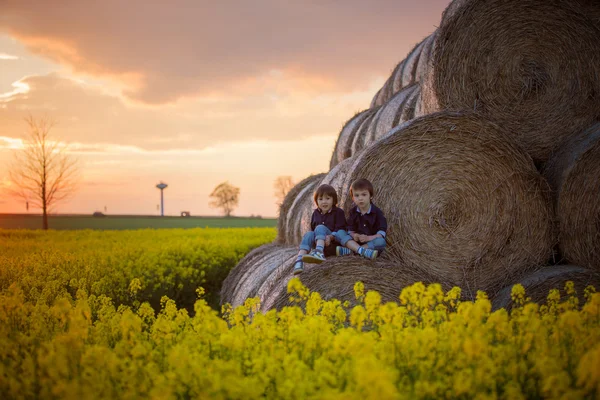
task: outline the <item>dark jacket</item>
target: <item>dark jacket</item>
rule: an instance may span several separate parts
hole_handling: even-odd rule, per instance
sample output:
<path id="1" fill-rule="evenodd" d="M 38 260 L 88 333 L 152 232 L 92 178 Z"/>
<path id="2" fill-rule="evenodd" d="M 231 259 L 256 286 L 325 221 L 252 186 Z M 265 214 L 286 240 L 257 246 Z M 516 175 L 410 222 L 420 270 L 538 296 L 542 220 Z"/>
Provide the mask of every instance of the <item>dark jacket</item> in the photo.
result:
<path id="1" fill-rule="evenodd" d="M 348 232 L 355 232 L 359 234 L 370 235 L 381 234 L 385 239 L 387 228 L 387 221 L 381 210 L 375 204 L 371 203 L 369 212 L 362 214 L 354 203 L 349 212 L 347 228 Z"/>
<path id="2" fill-rule="evenodd" d="M 342 229 L 345 229 L 347 225 L 344 210 L 336 206 L 333 206 L 329 212 L 322 214 L 319 208 L 315 209 L 312 215 L 311 220 L 311 229 L 313 232 L 318 225 L 324 225 L 333 232 L 336 232 Z"/>

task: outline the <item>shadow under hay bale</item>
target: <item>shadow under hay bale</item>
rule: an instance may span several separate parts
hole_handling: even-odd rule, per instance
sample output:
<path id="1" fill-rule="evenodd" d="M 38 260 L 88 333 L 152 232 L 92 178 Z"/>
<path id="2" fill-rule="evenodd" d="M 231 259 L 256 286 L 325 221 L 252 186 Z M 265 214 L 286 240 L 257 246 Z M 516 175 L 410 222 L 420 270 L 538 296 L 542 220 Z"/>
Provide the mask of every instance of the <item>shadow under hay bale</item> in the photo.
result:
<path id="1" fill-rule="evenodd" d="M 382 260 L 372 261 L 366 260 L 357 256 L 347 256 L 345 257 L 332 257 L 320 265 L 314 264 L 308 265 L 299 277 L 303 285 L 313 292 L 318 292 L 324 300 L 338 299 L 343 302 L 348 301 L 351 307 L 357 304 L 354 291 L 354 284 L 358 281 L 364 282 L 365 293 L 369 290 L 374 290 L 380 293 L 383 303 L 392 301 L 398 302 L 402 289 L 417 282 L 432 283 L 431 277 L 421 272 Z M 270 292 L 265 294 L 263 312 L 272 309 L 280 309 L 286 306 L 291 305 L 287 291 L 287 282 L 294 276 L 290 274 L 277 285 L 272 287 Z"/>
<path id="2" fill-rule="evenodd" d="M 562 144 L 559 151 L 551 158 L 545 167 L 544 173 L 553 190 L 559 229 L 559 249 L 562 256 L 567 262 L 600 271 L 600 122 L 590 127 Z"/>
<path id="3" fill-rule="evenodd" d="M 450 6 L 441 22 L 434 47 L 431 70 L 422 86 L 421 100 L 424 112 L 428 113 L 443 109 L 474 109 L 493 119 L 515 137 L 524 150 L 530 154 L 536 163 L 543 163 L 563 140 L 587 127 L 600 116 L 600 28 L 585 15 L 575 0 L 464 0 Z"/>
<path id="4" fill-rule="evenodd" d="M 224 282 L 221 291 L 221 304 L 229 303 L 234 307 L 241 305 L 248 298 L 256 297 L 260 287 L 266 279 L 270 277 L 278 267 L 284 265 L 291 269 L 298 252 L 296 247 L 268 244 L 260 247 L 252 251 L 238 263 Z"/>
<path id="5" fill-rule="evenodd" d="M 313 196 L 315 191 L 321 183 L 326 174 L 322 173 L 310 177 L 311 181 L 297 195 L 289 209 L 287 215 L 287 224 L 285 240 L 285 244 L 296 246 L 300 244 L 304 233 L 310 230 L 310 221 L 313 210 L 315 208 Z"/>
<path id="6" fill-rule="evenodd" d="M 516 278 L 547 262 L 555 242 L 552 224 L 552 211 L 548 185 L 538 172 L 529 156 L 521 150 L 499 126 L 472 112 L 440 112 L 412 120 L 396 128 L 387 136 L 354 157 L 349 179 L 367 178 L 375 187 L 374 203 L 382 209 L 388 221 L 387 249 L 383 256 L 414 268 L 421 268 L 441 282 L 459 286 L 472 295 L 478 290 L 497 290 Z M 347 198 L 343 208 L 348 212 L 352 199 Z"/>
<path id="7" fill-rule="evenodd" d="M 581 306 L 585 303 L 584 291 L 587 286 L 593 286 L 598 292 L 600 289 L 600 273 L 582 267 L 570 265 L 557 265 L 545 267 L 529 275 L 506 287 L 492 297 L 492 310 L 503 308 L 510 310 L 514 305 L 511 294 L 514 284 L 519 283 L 524 287 L 526 296 L 533 302 L 545 305 L 550 289 L 559 289 L 562 300 L 568 296 L 565 290 L 565 283 L 572 280 Z"/>
<path id="8" fill-rule="evenodd" d="M 315 179 L 313 174 L 298 183 L 287 193 L 279 209 L 279 214 L 277 224 L 277 236 L 276 241 L 281 244 L 285 243 L 287 239 L 288 219 L 288 213 L 300 193 L 309 185 L 314 185 Z"/>

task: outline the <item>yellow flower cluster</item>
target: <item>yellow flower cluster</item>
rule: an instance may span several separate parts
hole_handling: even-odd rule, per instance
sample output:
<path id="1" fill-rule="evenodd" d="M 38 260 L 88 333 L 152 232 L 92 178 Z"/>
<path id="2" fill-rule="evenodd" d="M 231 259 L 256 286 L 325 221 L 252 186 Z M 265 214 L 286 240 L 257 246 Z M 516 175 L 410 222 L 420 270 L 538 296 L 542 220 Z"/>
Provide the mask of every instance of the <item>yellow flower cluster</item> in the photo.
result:
<path id="1" fill-rule="evenodd" d="M 277 234 L 274 228 L 206 228 L 202 229 L 135 230 L 131 231 L 50 231 L 0 230 L 0 293 L 15 283 L 22 289 L 26 300 L 36 303 L 43 302 L 50 305 L 58 298 L 68 296 L 74 297 L 79 289 L 91 295 L 106 295 L 116 303 L 136 307 L 148 301 L 156 310 L 160 310 L 160 298 L 165 295 L 176 301 L 178 306 L 193 310 L 196 288 L 203 286 L 207 292 L 207 302 L 217 309 L 219 303 L 218 295 L 223 280 L 244 255 L 254 248 L 273 240 Z"/>
<path id="2" fill-rule="evenodd" d="M 586 305 L 578 305 L 576 296 L 560 299 L 557 291 L 550 292 L 547 305 L 528 304 L 522 286 L 514 286 L 513 297 L 524 300 L 509 313 L 503 309 L 493 312 L 484 292 L 473 302 L 461 302 L 458 288 L 444 293 L 439 285 L 416 284 L 403 290 L 397 303 L 382 304 L 379 293 L 364 290 L 362 283 L 356 283 L 355 291 L 359 304 L 350 310 L 337 300 L 325 301 L 294 278 L 287 288 L 299 304 L 279 310 L 260 314 L 258 299 L 250 299 L 238 308 L 224 307 L 221 317 L 201 297 L 195 302 L 193 318 L 166 296 L 161 299 L 161 310 L 157 315 L 147 302 L 135 307 L 114 304 L 108 297 L 91 295 L 79 288 L 74 299 L 58 298 L 51 305 L 26 301 L 26 295 L 15 283 L 0 295 L 0 392 L 3 398 L 88 399 L 119 398 L 172 399 L 188 398 L 235 399 L 419 399 L 447 398 L 508 399 L 543 398 L 555 399 L 596 398 L 600 397 L 600 294 L 588 288 Z M 131 282 L 130 289 L 138 290 L 139 282 Z"/>

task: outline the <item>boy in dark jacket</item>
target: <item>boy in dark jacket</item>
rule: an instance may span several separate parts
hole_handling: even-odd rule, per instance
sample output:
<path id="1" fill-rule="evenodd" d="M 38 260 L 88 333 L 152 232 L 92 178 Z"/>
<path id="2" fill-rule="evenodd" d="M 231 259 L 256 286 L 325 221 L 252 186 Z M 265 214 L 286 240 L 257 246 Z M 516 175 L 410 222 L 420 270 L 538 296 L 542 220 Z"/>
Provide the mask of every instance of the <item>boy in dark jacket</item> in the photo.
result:
<path id="1" fill-rule="evenodd" d="M 374 259 L 385 249 L 386 241 L 387 222 L 383 213 L 379 208 L 372 203 L 373 193 L 373 187 L 370 181 L 363 179 L 358 179 L 351 184 L 350 193 L 354 203 L 349 211 L 347 232 L 340 233 L 337 237 L 342 246 L 337 246 L 336 253 L 338 256 L 345 255 L 349 255 L 355 252 L 364 257 L 370 259 Z"/>

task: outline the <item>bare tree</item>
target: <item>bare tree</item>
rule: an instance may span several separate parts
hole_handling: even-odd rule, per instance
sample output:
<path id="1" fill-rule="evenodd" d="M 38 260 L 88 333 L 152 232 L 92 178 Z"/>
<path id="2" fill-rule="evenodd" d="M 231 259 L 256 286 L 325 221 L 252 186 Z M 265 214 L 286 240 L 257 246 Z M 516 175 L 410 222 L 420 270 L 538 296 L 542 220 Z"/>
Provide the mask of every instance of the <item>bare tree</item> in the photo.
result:
<path id="1" fill-rule="evenodd" d="M 279 207 L 283 202 L 288 192 L 293 188 L 295 184 L 293 181 L 291 176 L 280 176 L 275 179 L 274 184 L 276 203 Z"/>
<path id="2" fill-rule="evenodd" d="M 214 200 L 209 203 L 210 207 L 222 209 L 226 217 L 229 217 L 234 208 L 238 205 L 239 201 L 239 197 L 240 189 L 230 184 L 226 181 L 218 185 L 209 196 L 214 199 Z"/>
<path id="3" fill-rule="evenodd" d="M 16 151 L 13 161 L 9 168 L 9 174 L 11 185 L 10 193 L 14 196 L 25 200 L 30 206 L 42 209 L 43 217 L 43 229 L 48 229 L 48 214 L 56 204 L 72 195 L 76 188 L 78 168 L 77 162 L 67 151 L 67 147 L 58 142 L 51 139 L 50 132 L 55 125 L 54 121 L 45 117 L 36 119 L 31 115 L 25 119 L 28 126 L 28 133 L 24 142 L 24 148 Z"/>

